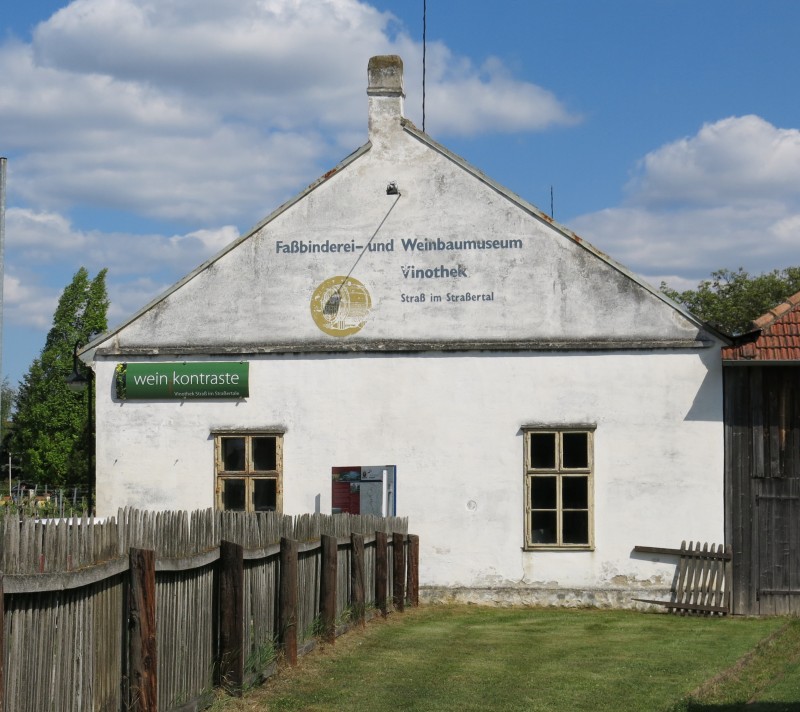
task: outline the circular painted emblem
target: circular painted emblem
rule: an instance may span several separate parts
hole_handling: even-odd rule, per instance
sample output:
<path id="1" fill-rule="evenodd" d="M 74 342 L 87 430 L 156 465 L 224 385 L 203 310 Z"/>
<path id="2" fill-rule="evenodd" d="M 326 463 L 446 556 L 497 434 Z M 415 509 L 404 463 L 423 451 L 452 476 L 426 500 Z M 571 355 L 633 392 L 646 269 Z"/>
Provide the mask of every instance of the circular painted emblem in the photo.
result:
<path id="1" fill-rule="evenodd" d="M 312 296 L 310 305 L 312 317 L 318 328 L 330 336 L 343 337 L 357 333 L 365 324 L 371 308 L 371 297 L 365 286 L 353 277 L 336 276 L 326 280 L 317 287 Z"/>

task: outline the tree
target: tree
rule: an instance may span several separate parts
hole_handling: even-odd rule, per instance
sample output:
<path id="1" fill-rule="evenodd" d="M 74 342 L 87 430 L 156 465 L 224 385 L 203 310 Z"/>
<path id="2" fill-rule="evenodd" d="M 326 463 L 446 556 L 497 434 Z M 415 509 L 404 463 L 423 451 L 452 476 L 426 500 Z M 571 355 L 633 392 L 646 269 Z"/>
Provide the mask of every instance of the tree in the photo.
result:
<path id="1" fill-rule="evenodd" d="M 90 432 L 88 392 L 76 393 L 68 389 L 66 381 L 73 369 L 73 354 L 75 346 L 87 343 L 92 335 L 107 329 L 106 315 L 108 304 L 105 282 L 106 270 L 102 269 L 92 281 L 86 269 L 81 266 L 60 297 L 45 344 L 38 358 L 32 363 L 19 388 L 12 425 L 12 451 L 20 457 L 24 477 L 38 483 L 58 486 L 87 484 L 89 480 Z"/>
<path id="2" fill-rule="evenodd" d="M 11 423 L 12 413 L 16 396 L 16 390 L 11 386 L 7 377 L 5 377 L 0 385 L 0 424 L 2 441 L 0 444 L 0 471 L 2 474 L 4 483 L 8 475 L 8 465 L 11 451 L 10 446 Z"/>
<path id="3" fill-rule="evenodd" d="M 696 289 L 679 292 L 669 288 L 663 281 L 660 288 L 662 292 L 675 301 L 683 305 L 691 312 L 724 333 L 731 335 L 737 335 L 750 330 L 750 323 L 800 290 L 800 267 L 791 267 L 781 270 L 775 270 L 752 277 L 742 267 L 735 271 L 724 269 L 712 272 L 710 279 L 701 281 Z"/>

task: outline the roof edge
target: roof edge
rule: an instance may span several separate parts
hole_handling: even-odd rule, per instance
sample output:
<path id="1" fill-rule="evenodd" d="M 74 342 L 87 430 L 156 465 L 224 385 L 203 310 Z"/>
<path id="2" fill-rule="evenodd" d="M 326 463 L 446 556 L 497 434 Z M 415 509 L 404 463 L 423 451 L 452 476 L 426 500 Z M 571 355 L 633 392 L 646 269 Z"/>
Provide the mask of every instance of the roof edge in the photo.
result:
<path id="1" fill-rule="evenodd" d="M 713 342 L 702 340 L 533 340 L 508 341 L 498 340 L 476 341 L 386 341 L 377 342 L 354 342 L 347 344 L 324 342 L 286 342 L 269 345 L 257 344 L 226 346 L 208 346 L 172 345 L 156 347 L 141 347 L 95 348 L 93 357 L 114 360 L 126 357 L 192 356 L 232 356 L 294 354 L 323 354 L 332 355 L 352 353 L 384 353 L 453 352 L 477 351 L 538 352 L 581 352 L 647 350 L 690 350 L 707 349 L 715 346 Z"/>
<path id="2" fill-rule="evenodd" d="M 762 330 L 769 327 L 789 312 L 800 307 L 800 292 L 797 292 L 762 315 L 752 321 L 750 325 L 752 331 L 758 330 Z"/>
<path id="3" fill-rule="evenodd" d="M 237 247 L 320 186 L 369 151 L 373 145 L 368 141 L 293 197 L 282 204 L 247 232 L 241 235 L 166 290 L 160 294 L 124 321 L 94 339 L 85 345 L 79 350 L 78 354 L 84 362 L 88 363 L 93 360 L 95 350 L 101 344 L 117 334 L 208 268 L 228 253 Z"/>
<path id="4" fill-rule="evenodd" d="M 461 167 L 482 182 L 533 216 L 552 227 L 574 243 L 591 253 L 656 297 L 672 308 L 697 327 L 725 344 L 730 344 L 730 338 L 684 308 L 637 275 L 581 237 L 514 192 L 495 181 L 464 159 L 433 139 L 426 133 L 417 128 L 409 119 L 403 118 L 401 124 L 404 130 Z"/>

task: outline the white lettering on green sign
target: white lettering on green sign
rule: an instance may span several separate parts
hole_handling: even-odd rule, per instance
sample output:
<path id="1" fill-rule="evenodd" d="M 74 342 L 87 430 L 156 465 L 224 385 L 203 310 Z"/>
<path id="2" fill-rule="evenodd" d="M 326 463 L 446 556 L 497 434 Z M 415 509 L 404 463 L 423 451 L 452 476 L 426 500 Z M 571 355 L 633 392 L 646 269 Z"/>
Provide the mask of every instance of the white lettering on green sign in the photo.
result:
<path id="1" fill-rule="evenodd" d="M 120 364 L 116 370 L 116 383 L 117 397 L 123 400 L 195 399 L 244 398 L 249 396 L 249 364 L 240 362 L 147 363 Z"/>

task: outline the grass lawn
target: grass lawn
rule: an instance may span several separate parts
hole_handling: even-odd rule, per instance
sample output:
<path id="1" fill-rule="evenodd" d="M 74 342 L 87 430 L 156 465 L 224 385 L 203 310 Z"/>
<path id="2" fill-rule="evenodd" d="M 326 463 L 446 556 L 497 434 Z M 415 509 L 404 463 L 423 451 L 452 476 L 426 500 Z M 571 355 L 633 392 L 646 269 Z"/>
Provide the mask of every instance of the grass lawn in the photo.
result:
<path id="1" fill-rule="evenodd" d="M 704 618 L 585 609 L 540 609 L 428 606 L 369 623 L 365 631 L 350 631 L 332 646 L 322 646 L 302 659 L 297 669 L 284 668 L 261 688 L 250 690 L 240 699 L 218 699 L 213 708 L 217 712 L 240 710 L 379 712 L 383 710 L 423 711 L 474 710 L 601 712 L 685 710 L 689 712 L 735 710 L 754 712 L 800 710 L 800 678 L 800 622 L 777 619 Z"/>

